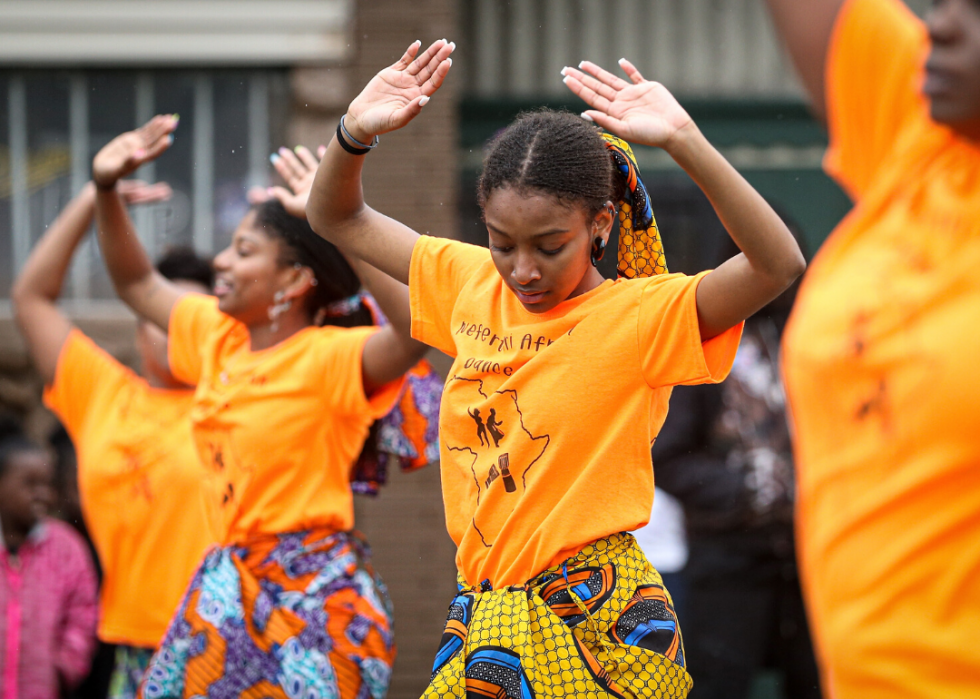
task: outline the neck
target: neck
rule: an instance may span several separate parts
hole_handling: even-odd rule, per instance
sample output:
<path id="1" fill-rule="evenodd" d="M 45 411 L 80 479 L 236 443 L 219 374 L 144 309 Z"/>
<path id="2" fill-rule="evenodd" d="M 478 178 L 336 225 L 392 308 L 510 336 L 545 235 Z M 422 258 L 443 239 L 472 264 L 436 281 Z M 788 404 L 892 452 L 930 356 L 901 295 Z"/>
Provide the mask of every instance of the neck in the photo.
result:
<path id="1" fill-rule="evenodd" d="M 602 284 L 605 279 L 596 267 L 591 266 L 580 283 L 568 298 L 571 299 L 588 292 Z"/>
<path id="2" fill-rule="evenodd" d="M 0 525 L 2 525 L 3 537 L 5 546 L 8 551 L 15 551 L 21 548 L 29 535 L 30 529 L 25 530 L 20 527 L 16 527 L 0 514 Z"/>
<path id="3" fill-rule="evenodd" d="M 277 329 L 273 329 L 273 323 L 265 323 L 248 327 L 250 338 L 250 351 L 260 351 L 273 346 L 287 339 L 293 335 L 311 325 L 310 320 L 303 314 L 297 313 L 295 314 L 284 314 L 279 320 Z"/>
<path id="4" fill-rule="evenodd" d="M 165 378 L 153 373 L 146 373 L 144 377 L 148 385 L 152 388 L 157 389 L 178 391 L 179 390 L 189 390 L 192 388 L 172 377 Z"/>

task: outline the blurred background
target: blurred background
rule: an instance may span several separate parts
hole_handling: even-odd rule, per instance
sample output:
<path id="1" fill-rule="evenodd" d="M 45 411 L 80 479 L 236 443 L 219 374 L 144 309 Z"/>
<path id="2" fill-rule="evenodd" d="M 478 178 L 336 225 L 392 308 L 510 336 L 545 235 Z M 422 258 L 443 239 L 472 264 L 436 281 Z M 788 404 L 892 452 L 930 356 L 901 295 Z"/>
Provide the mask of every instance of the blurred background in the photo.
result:
<path id="1" fill-rule="evenodd" d="M 224 247 L 246 208 L 246 188 L 273 182 L 267 156 L 279 145 L 327 143 L 354 92 L 417 37 L 426 43 L 444 36 L 458 43 L 453 71 L 441 92 L 412 127 L 386 137 L 368 159 L 365 182 L 368 203 L 424 232 L 485 243 L 474 192 L 485 143 L 521 110 L 544 106 L 582 110 L 561 84 L 560 68 L 587 58 L 611 69 L 622 55 L 675 92 L 710 139 L 754 185 L 800 226 L 812 253 L 851 206 L 844 194 L 819 170 L 827 137 L 809 116 L 791 68 L 774 35 L 761 0 L 141 0 L 0 0 L 0 406 L 22 415 L 36 437 L 47 435 L 54 421 L 40 404 L 41 388 L 12 324 L 8 290 L 33 243 L 89 177 L 91 156 L 110 139 L 160 113 L 180 113 L 181 124 L 170 152 L 138 173 L 144 180 L 168 180 L 176 194 L 170 202 L 138 211 L 136 224 L 151 254 L 184 243 L 210 254 Z M 398 475 L 377 501 L 359 500 L 358 523 L 375 547 L 377 566 L 392 589 L 400 653 L 390 697 L 417 697 L 425 685 L 454 584 L 453 547 L 444 529 L 437 467 L 416 474 Z M 701 193 L 663 152 L 638 148 L 637 156 L 662 230 L 671 271 L 697 272 L 712 261 L 723 232 Z M 115 299 L 93 239 L 78 254 L 63 294 L 67 310 L 84 330 L 124 361 L 133 362 L 132 317 Z M 778 696 L 775 678 L 760 679 L 758 696 Z M 928 0 L 910 3 L 921 12 Z"/>

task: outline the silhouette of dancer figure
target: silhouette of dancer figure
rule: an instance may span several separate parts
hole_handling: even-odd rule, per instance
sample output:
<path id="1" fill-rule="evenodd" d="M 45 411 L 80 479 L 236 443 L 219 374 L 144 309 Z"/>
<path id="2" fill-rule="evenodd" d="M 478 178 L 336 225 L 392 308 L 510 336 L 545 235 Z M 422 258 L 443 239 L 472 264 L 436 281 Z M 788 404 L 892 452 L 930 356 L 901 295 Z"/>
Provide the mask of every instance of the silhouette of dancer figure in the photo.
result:
<path id="1" fill-rule="evenodd" d="M 501 421 L 498 422 L 496 416 L 495 409 L 491 409 L 486 420 L 486 427 L 493 439 L 495 448 L 499 446 L 499 440 L 506 435 L 499 429 L 504 423 Z"/>
<path id="2" fill-rule="evenodd" d="M 488 447 L 490 446 L 490 442 L 486 428 L 480 415 L 479 409 L 472 410 L 467 409 L 468 414 L 474 419 L 477 425 L 477 435 L 480 441 L 480 445 Z"/>

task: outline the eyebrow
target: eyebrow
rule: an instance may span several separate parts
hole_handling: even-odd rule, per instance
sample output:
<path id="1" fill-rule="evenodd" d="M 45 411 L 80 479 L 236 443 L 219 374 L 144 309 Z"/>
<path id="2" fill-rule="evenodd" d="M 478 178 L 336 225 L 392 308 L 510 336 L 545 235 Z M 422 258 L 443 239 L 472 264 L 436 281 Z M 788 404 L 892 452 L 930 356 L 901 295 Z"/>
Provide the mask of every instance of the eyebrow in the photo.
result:
<path id="1" fill-rule="evenodd" d="M 539 233 L 532 236 L 532 239 L 535 240 L 549 236 L 562 233 L 567 233 L 568 229 L 559 228 Z M 488 223 L 486 225 L 489 231 L 502 235 L 508 238 L 512 236 Z"/>

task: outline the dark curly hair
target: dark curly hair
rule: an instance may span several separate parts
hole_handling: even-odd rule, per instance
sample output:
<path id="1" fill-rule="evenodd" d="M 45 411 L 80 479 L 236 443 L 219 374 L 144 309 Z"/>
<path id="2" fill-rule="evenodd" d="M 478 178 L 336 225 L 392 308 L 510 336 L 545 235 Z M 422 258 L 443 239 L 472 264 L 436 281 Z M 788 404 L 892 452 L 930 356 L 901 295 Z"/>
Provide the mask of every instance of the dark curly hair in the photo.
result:
<path id="1" fill-rule="evenodd" d="M 10 414 L 2 413 L 0 417 L 0 478 L 6 474 L 11 457 L 24 452 L 40 451 L 40 447 L 26 437 L 22 429 L 20 422 Z"/>
<path id="2" fill-rule="evenodd" d="M 617 201 L 621 195 L 622 184 L 614 176 L 613 162 L 596 126 L 571 113 L 545 109 L 523 113 L 491 143 L 478 184 L 478 202 L 483 210 L 494 190 L 511 186 L 521 192 L 551 194 L 561 203 L 584 206 L 591 217 L 597 215 L 609 201 Z"/>
<path id="3" fill-rule="evenodd" d="M 179 280 L 196 282 L 210 290 L 213 285 L 213 269 L 211 261 L 197 254 L 191 247 L 179 246 L 168 250 L 157 260 L 156 269 L 161 275 L 170 280 Z"/>
<path id="4" fill-rule="evenodd" d="M 305 219 L 298 218 L 289 214 L 278 200 L 272 199 L 255 206 L 255 225 L 272 238 L 282 243 L 282 256 L 279 262 L 284 265 L 297 264 L 308 267 L 312 270 L 317 283 L 307 298 L 307 310 L 311 319 L 316 319 L 321 309 L 359 293 L 361 286 L 360 280 L 354 270 L 335 246 L 316 234 Z M 325 317 L 325 324 L 346 327 L 370 325 L 374 322 L 370 311 L 362 302 L 354 312 L 347 315 Z"/>

